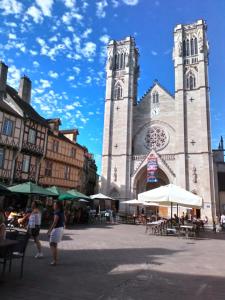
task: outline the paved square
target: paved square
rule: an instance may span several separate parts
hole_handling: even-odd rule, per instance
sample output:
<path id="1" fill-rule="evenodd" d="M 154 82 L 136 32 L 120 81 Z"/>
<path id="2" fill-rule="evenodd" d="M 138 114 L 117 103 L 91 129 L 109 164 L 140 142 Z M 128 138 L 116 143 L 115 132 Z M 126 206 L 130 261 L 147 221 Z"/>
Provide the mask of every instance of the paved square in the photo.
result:
<path id="1" fill-rule="evenodd" d="M 36 254 L 33 242 L 29 243 L 27 254 L 25 261 L 24 278 L 19 280 L 19 269 L 17 263 L 13 262 L 13 269 L 11 274 L 7 273 L 5 282 L 0 283 L 0 300 L 35 300 L 39 299 L 46 300 L 70 300 L 74 299 L 83 300 L 95 300 L 99 299 L 114 300 L 137 300 L 148 299 L 157 300 L 171 299 L 225 300 L 225 236 L 211 233 L 208 237 L 204 234 L 200 240 L 172 237 L 150 236 L 145 234 L 145 228 L 140 225 L 107 225 L 105 226 L 84 226 L 69 230 L 65 230 L 64 240 L 60 245 L 60 264 L 55 267 L 49 265 L 51 258 L 45 229 L 41 234 L 45 258 L 37 260 L 32 257 Z"/>

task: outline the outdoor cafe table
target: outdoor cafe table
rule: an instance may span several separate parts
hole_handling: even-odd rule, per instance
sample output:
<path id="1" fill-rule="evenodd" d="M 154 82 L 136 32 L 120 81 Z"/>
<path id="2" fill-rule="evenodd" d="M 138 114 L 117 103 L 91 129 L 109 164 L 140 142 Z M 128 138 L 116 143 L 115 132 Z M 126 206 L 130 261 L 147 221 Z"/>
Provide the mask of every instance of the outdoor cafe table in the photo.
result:
<path id="1" fill-rule="evenodd" d="M 155 227 L 156 227 L 165 221 L 163 220 L 157 220 L 159 221 L 155 221 L 146 223 L 146 231 L 147 233 L 148 229 Z"/>
<path id="2" fill-rule="evenodd" d="M 194 227 L 192 226 L 194 225 L 182 225 L 181 224 L 180 229 L 184 229 L 185 231 L 185 237 L 188 238 L 189 238 L 189 234 L 191 230 L 192 231 Z"/>
<path id="3" fill-rule="evenodd" d="M 0 259 L 3 259 L 3 265 L 2 276 L 4 276 L 6 263 L 8 256 L 11 261 L 11 256 L 13 252 L 14 247 L 17 243 L 18 245 L 18 241 L 14 240 L 6 239 L 4 240 L 0 240 Z"/>

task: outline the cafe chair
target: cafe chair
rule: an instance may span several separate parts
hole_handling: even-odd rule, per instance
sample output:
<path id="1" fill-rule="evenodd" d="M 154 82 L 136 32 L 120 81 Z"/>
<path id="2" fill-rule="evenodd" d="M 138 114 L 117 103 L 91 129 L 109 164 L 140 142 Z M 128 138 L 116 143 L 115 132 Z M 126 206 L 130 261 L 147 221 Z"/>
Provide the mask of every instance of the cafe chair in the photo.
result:
<path id="1" fill-rule="evenodd" d="M 20 231 L 18 231 L 18 236 L 17 234 L 16 240 L 19 242 L 17 243 L 19 244 L 15 245 L 14 250 L 11 257 L 9 265 L 9 272 L 11 272 L 12 261 L 15 259 L 21 259 L 20 276 L 21 279 L 23 276 L 24 262 L 25 254 L 29 239 L 30 236 L 29 233 Z"/>

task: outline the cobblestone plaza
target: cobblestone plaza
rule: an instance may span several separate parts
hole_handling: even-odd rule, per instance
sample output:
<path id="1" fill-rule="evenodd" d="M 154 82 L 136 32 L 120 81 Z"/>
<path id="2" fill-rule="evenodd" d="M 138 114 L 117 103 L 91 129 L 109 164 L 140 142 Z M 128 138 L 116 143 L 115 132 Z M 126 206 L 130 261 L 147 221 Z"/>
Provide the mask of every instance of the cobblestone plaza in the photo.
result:
<path id="1" fill-rule="evenodd" d="M 187 239 L 170 236 L 153 236 L 145 234 L 145 227 L 141 225 L 97 225 L 92 227 L 84 226 L 65 230 L 64 238 L 60 245 L 60 264 L 55 267 L 50 266 L 50 253 L 47 238 L 46 231 L 42 231 L 41 238 L 44 249 L 44 258 L 37 260 L 33 257 L 36 252 L 32 241 L 29 244 L 25 261 L 24 278 L 19 280 L 19 270 L 17 263 L 13 261 L 12 274 L 6 273 L 5 281 L 0 283 L 0 300 L 26 300 L 30 299 L 67 300 L 75 299 L 82 300 L 133 300 L 152 299 L 156 300 L 173 299 L 223 300 L 225 296 L 224 276 L 224 251 L 225 241 L 223 233 L 215 234 L 210 232 L 202 233 L 200 239 Z"/>

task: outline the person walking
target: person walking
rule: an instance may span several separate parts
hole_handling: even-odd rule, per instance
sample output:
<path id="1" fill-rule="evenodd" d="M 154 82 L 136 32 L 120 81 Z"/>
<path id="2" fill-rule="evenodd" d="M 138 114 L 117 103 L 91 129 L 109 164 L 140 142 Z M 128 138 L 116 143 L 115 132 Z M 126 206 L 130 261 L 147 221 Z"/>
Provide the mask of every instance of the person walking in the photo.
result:
<path id="1" fill-rule="evenodd" d="M 58 262 L 58 243 L 61 241 L 63 234 L 65 220 L 63 207 L 63 203 L 59 201 L 58 201 L 54 203 L 54 218 L 53 222 L 48 231 L 48 235 L 50 236 L 49 244 L 50 242 L 50 247 L 52 254 L 53 260 L 51 263 L 52 266 L 55 266 Z"/>
<path id="2" fill-rule="evenodd" d="M 36 200 L 34 202 L 33 200 L 31 207 L 32 211 L 29 217 L 28 224 L 28 231 L 33 238 L 37 248 L 38 252 L 35 256 L 35 258 L 42 258 L 43 256 L 42 250 L 41 243 L 39 239 L 40 228 L 41 224 L 41 219 L 40 202 Z"/>

